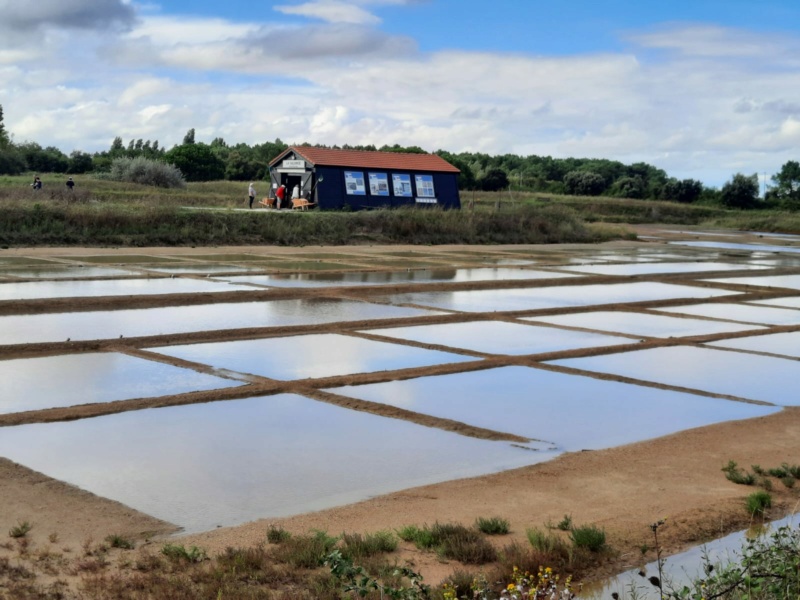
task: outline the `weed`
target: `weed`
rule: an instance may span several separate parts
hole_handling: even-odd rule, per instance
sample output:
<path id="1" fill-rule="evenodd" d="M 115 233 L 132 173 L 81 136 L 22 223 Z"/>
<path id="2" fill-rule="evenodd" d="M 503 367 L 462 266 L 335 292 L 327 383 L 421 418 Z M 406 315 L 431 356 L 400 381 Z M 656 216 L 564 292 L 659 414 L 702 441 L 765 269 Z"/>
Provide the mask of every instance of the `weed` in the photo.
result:
<path id="1" fill-rule="evenodd" d="M 497 535 L 510 533 L 510 524 L 508 520 L 498 517 L 485 518 L 479 517 L 476 521 L 475 525 L 478 530 L 488 535 Z"/>
<path id="2" fill-rule="evenodd" d="M 29 521 L 21 521 L 15 526 L 10 529 L 8 533 L 10 538 L 22 538 L 26 536 L 31 530 L 33 526 Z"/>
<path id="3" fill-rule="evenodd" d="M 188 550 L 182 545 L 166 543 L 162 548 L 161 552 L 168 558 L 174 561 L 183 561 L 191 563 L 196 563 L 201 562 L 207 559 L 207 555 L 204 550 L 195 546 L 191 546 Z"/>
<path id="4" fill-rule="evenodd" d="M 600 529 L 593 525 L 588 525 L 573 528 L 570 534 L 570 538 L 575 546 L 581 548 L 586 548 L 593 552 L 597 552 L 603 549 L 606 544 L 606 535 L 604 530 Z"/>
<path id="5" fill-rule="evenodd" d="M 57 543 L 59 538 L 58 533 L 54 532 L 53 532 L 48 535 L 48 540 L 52 543 Z"/>
<path id="6" fill-rule="evenodd" d="M 129 549 L 135 549 L 135 543 L 130 539 L 118 534 L 113 534 L 106 537 L 105 540 L 112 548 Z"/>
<path id="7" fill-rule="evenodd" d="M 783 484 L 785 487 L 790 489 L 794 487 L 796 480 L 795 478 L 790 475 L 789 476 L 783 477 L 780 480 Z"/>
<path id="8" fill-rule="evenodd" d="M 755 477 L 753 474 L 745 472 L 738 468 L 737 464 L 734 460 L 729 460 L 728 464 L 721 469 L 725 474 L 726 478 L 734 483 L 742 485 L 753 485 L 755 482 Z"/>
<path id="9" fill-rule="evenodd" d="M 767 472 L 759 465 L 751 465 L 751 469 L 755 474 L 763 476 L 767 475 Z"/>
<path id="10" fill-rule="evenodd" d="M 431 527 L 425 526 L 421 528 L 414 526 L 407 526 L 398 531 L 398 536 L 407 541 L 412 541 L 419 549 L 433 549 L 443 558 L 451 559 L 470 564 L 483 564 L 495 560 L 496 552 L 493 547 L 477 530 L 468 528 L 460 524 L 441 524 L 437 522 Z"/>
<path id="11" fill-rule="evenodd" d="M 571 531 L 573 524 L 571 515 L 565 514 L 562 520 L 556 524 L 556 528 L 562 531 Z"/>
<path id="12" fill-rule="evenodd" d="M 343 534 L 341 537 L 342 546 L 341 551 L 343 556 L 350 559 L 360 559 L 382 553 L 387 553 L 395 551 L 398 543 L 396 538 L 390 531 L 380 531 L 374 534 Z"/>
<path id="13" fill-rule="evenodd" d="M 531 528 L 526 531 L 529 542 L 534 549 L 545 554 L 551 555 L 569 556 L 570 552 L 568 544 L 558 535 L 545 532 L 537 528 Z"/>
<path id="14" fill-rule="evenodd" d="M 272 544 L 279 544 L 287 540 L 291 537 L 290 533 L 281 527 L 277 527 L 271 524 L 267 531 L 267 541 Z"/>
<path id="15" fill-rule="evenodd" d="M 764 515 L 765 511 L 772 506 L 772 500 L 771 496 L 767 491 L 759 490 L 749 495 L 745 501 L 745 505 L 749 514 L 754 515 Z"/>
<path id="16" fill-rule="evenodd" d="M 293 536 L 274 548 L 273 555 L 278 562 L 286 563 L 296 568 L 313 569 L 319 566 L 324 562 L 325 556 L 331 552 L 338 540 L 334 537 L 328 536 L 326 532 L 318 531 L 311 535 Z"/>

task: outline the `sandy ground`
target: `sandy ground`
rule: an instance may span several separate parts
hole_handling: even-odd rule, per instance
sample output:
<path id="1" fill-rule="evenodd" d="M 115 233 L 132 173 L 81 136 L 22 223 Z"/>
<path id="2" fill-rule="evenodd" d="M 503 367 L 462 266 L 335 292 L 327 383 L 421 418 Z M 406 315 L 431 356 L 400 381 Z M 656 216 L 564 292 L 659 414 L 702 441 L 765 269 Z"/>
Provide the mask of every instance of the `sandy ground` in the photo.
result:
<path id="1" fill-rule="evenodd" d="M 753 490 L 727 482 L 719 469 L 731 459 L 746 467 L 756 463 L 766 467 L 797 462 L 800 455 L 800 409 L 791 408 L 767 417 L 715 425 L 612 449 L 567 454 L 547 463 L 482 477 L 447 482 L 381 496 L 359 503 L 289 518 L 260 521 L 177 539 L 180 543 L 199 545 L 213 553 L 228 547 L 263 543 L 269 523 L 279 524 L 296 534 L 319 528 L 331 533 L 376 531 L 411 524 L 458 521 L 469 525 L 478 517 L 500 516 L 511 521 L 512 533 L 500 541 L 525 541 L 525 528 L 558 521 L 569 513 L 575 523 L 594 523 L 606 529 L 617 555 L 603 568 L 609 573 L 641 561 L 640 546 L 651 543 L 648 523 L 668 517 L 662 540 L 669 553 L 747 525 L 742 499 Z M 23 520 L 35 524 L 30 536 L 39 545 L 56 538 L 59 548 L 77 548 L 87 542 L 120 533 L 160 543 L 172 528 L 167 524 L 0 458 L 0 531 L 6 531 Z M 215 399 L 289 391 L 363 410 L 488 439 L 515 439 L 507 433 L 490 431 L 361 401 L 346 401 L 318 390 L 327 386 L 371 382 L 445 372 L 453 366 L 418 369 L 389 376 L 377 374 L 322 379 L 309 382 L 279 382 L 254 377 L 251 386 L 216 393 Z M 176 396 L 0 416 L 0 426 L 75 418 L 152 406 L 209 401 L 209 392 Z M 4 252 L 1 256 L 84 256 L 90 254 L 180 255 L 254 252 L 291 255 L 293 249 L 238 248 L 200 249 L 22 249 Z M 130 340 L 0 347 L 0 358 L 111 350 L 138 355 L 155 337 Z M 157 337 L 159 342 L 235 339 L 311 331 L 349 332 L 359 327 L 358 323 L 291 328 L 260 329 Z M 375 294 L 379 290 L 342 288 L 334 290 L 253 290 L 258 299 L 319 295 L 350 298 Z M 430 582 L 436 582 L 455 568 L 404 545 L 401 558 L 413 560 Z M 185 303 L 186 299 L 163 296 L 143 299 L 98 299 L 87 304 L 95 308 L 171 305 Z M 441 248 L 349 248 L 303 249 L 304 253 L 355 252 L 367 259 L 373 253 L 405 250 L 437 253 Z M 23 303 L 0 302 L 0 315 L 56 310 L 52 301 Z M 798 495 L 777 485 L 775 517 L 796 509 Z M 409 319 L 407 324 L 458 321 L 476 316 L 447 315 Z M 551 356 L 491 359 L 491 366 L 537 362 Z M 84 300 L 58 300 L 57 310 L 87 310 Z M 494 286 L 515 287 L 517 282 L 456 284 L 457 289 L 477 289 Z M 433 290 L 438 284 L 391 287 L 391 291 Z M 747 289 L 755 297 L 769 297 L 778 291 Z M 519 247 L 490 247 L 486 253 L 517 251 Z M 446 247 L 447 252 L 476 252 L 475 248 Z M 203 301 L 231 301 L 218 294 Z M 546 251 L 569 251 L 572 247 L 547 247 Z M 203 371 L 200 366 L 159 358 Z M 0 558 L 14 549 L 0 547 Z M 667 280 L 675 278 L 651 276 L 647 280 Z M 641 228 L 640 233 L 651 234 L 656 230 Z M 562 358 L 587 352 L 558 354 Z M 673 342 L 663 340 L 652 345 L 667 345 Z M 659 234 L 662 238 L 686 233 Z M 458 369 L 470 369 L 465 362 Z"/>

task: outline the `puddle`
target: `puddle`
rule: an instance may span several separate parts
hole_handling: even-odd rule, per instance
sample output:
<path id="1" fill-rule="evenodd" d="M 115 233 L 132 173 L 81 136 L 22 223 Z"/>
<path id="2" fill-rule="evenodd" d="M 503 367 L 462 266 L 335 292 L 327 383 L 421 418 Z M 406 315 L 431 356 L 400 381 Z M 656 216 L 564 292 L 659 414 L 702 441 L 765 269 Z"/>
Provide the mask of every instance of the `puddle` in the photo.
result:
<path id="1" fill-rule="evenodd" d="M 800 372 L 800 363 L 793 360 L 688 346 L 650 349 L 603 356 L 556 360 L 552 364 L 595 372 L 605 373 L 708 392 L 773 403 L 782 406 L 800 406 L 800 397 L 790 391 Z"/>
<path id="2" fill-rule="evenodd" d="M 734 294 L 729 291 L 660 283 L 644 282 L 599 285 L 567 286 L 504 290 L 489 290 L 403 294 L 393 295 L 388 298 L 393 304 L 414 304 L 457 311 L 476 312 L 517 311 L 562 307 L 579 306 L 685 298 L 703 298 L 724 296 Z"/>
<path id="3" fill-rule="evenodd" d="M 540 327 L 493 321 L 485 322 L 460 323 L 381 329 L 366 331 L 370 333 L 428 344 L 434 344 L 492 354 L 515 355 L 533 354 L 582 348 L 634 343 L 633 339 L 544 327 Z"/>
<path id="4" fill-rule="evenodd" d="M 676 313 L 750 323 L 769 325 L 787 325 L 800 324 L 800 312 L 786 308 L 777 308 L 762 306 L 726 303 L 715 303 L 711 304 L 698 304 L 675 307 L 667 307 L 656 309 L 660 312 Z"/>
<path id="5" fill-rule="evenodd" d="M 61 281 L 9 282 L 0 284 L 0 301 L 44 298 L 88 297 L 173 294 L 177 293 L 224 292 L 247 289 L 225 283 L 192 279 L 168 278 L 142 278 L 140 279 L 82 281 Z"/>
<path id="6" fill-rule="evenodd" d="M 640 264 L 602 265 L 571 267 L 564 267 L 564 269 L 583 273 L 592 274 L 631 276 L 635 275 L 702 272 L 709 271 L 733 271 L 767 269 L 764 267 L 755 265 L 741 264 L 694 262 L 668 263 L 651 262 Z"/>
<path id="7" fill-rule="evenodd" d="M 521 320 L 550 323 L 556 325 L 589 329 L 611 333 L 619 333 L 638 336 L 663 338 L 701 335 L 758 329 L 763 329 L 757 326 L 684 318 L 678 318 L 660 315 L 617 311 L 598 311 L 565 315 L 542 317 L 528 317 Z"/>
<path id="8" fill-rule="evenodd" d="M 473 269 L 448 269 L 416 270 L 381 272 L 330 273 L 314 274 L 277 274 L 257 276 L 236 276 L 226 277 L 225 280 L 235 284 L 248 283 L 267 286 L 290 287 L 319 287 L 365 285 L 381 285 L 415 283 L 489 281 L 572 277 L 572 275 L 519 269 L 487 268 L 477 268 Z"/>
<path id="9" fill-rule="evenodd" d="M 113 255 L 69 256 L 60 256 L 55 258 L 73 261 L 107 264 L 129 264 L 162 263 L 181 262 L 179 258 L 161 256 L 139 255 Z"/>
<path id="10" fill-rule="evenodd" d="M 327 263 L 319 261 L 282 261 L 278 263 L 270 263 L 270 268 L 277 269 L 299 271 L 343 270 L 364 270 L 364 266 L 340 263 Z"/>
<path id="11" fill-rule="evenodd" d="M 800 289 L 800 275 L 781 275 L 777 276 L 751 277 L 744 277 L 720 279 L 715 279 L 707 280 L 716 283 L 727 283 L 765 287 L 772 287 Z"/>
<path id="12" fill-rule="evenodd" d="M 200 373 L 190 370 L 117 353 L 93 353 L 0 361 L 0 379 L 3 393 L 0 399 L 0 413 L 7 413 L 138 398 L 155 397 L 197 391 L 211 390 L 237 386 L 241 383 Z"/>
<path id="13" fill-rule="evenodd" d="M 763 244 L 733 243 L 709 241 L 672 241 L 668 244 L 705 248 L 727 249 L 746 250 L 766 252 L 777 252 L 800 253 L 800 248 Z"/>
<path id="14" fill-rule="evenodd" d="M 230 265 L 208 264 L 189 264 L 185 263 L 181 265 L 147 266 L 143 267 L 147 270 L 162 273 L 183 273 L 188 274 L 227 273 L 241 271 L 249 271 L 267 268 L 262 266 L 248 266 Z"/>
<path id="15" fill-rule="evenodd" d="M 661 436 L 687 429 L 729 420 L 749 418 L 773 413 L 780 409 L 702 397 L 689 394 L 524 367 L 506 367 L 495 369 L 358 386 L 346 386 L 328 390 L 337 394 L 395 406 L 422 413 L 556 444 L 560 450 L 569 451 L 606 448 Z"/>
<path id="16" fill-rule="evenodd" d="M 418 309 L 380 305 L 362 302 L 325 299 L 303 299 L 242 303 L 227 303 L 159 308 L 11 316 L 0 316 L 0 345 L 28 343 L 59 342 L 67 339 L 84 340 L 117 338 L 121 335 L 132 337 L 193 332 L 197 331 L 318 324 L 348 321 L 426 316 L 438 313 Z"/>
<path id="17" fill-rule="evenodd" d="M 66 266 L 57 266 L 18 268 L 0 270 L 0 274 L 10 276 L 22 278 L 49 279 L 74 278 L 82 278 L 124 276 L 138 275 L 133 271 L 128 271 L 119 269 L 99 267 L 88 267 L 73 265 Z"/>
<path id="18" fill-rule="evenodd" d="M 785 333 L 780 333 L 726 340 L 710 343 L 707 345 L 757 352 L 762 352 L 776 354 L 791 357 L 800 358 L 800 332 L 787 332 Z M 797 373 L 800 374 L 800 366 Z"/>
<path id="19" fill-rule="evenodd" d="M 474 358 L 443 352 L 334 334 L 315 334 L 289 337 L 151 348 L 154 352 L 216 367 L 263 376 L 279 380 L 290 380 L 334 376 L 411 368 L 475 360 Z"/>
<path id="20" fill-rule="evenodd" d="M 38 424 L 4 428 L 0 441 L 0 454 L 25 466 L 196 532 L 267 517 L 287 516 L 359 501 L 380 494 L 458 478 L 471 477 L 541 462 L 546 456 L 516 448 L 507 443 L 485 441 L 321 403 L 291 394 L 268 397 L 136 411 L 64 423 Z"/>
<path id="21" fill-rule="evenodd" d="M 795 525 L 797 515 L 791 515 L 773 522 L 764 527 L 755 526 L 747 530 L 742 530 L 693 548 L 687 551 L 668 557 L 662 567 L 665 585 L 665 592 L 691 585 L 692 581 L 705 577 L 703 569 L 705 556 L 712 565 L 724 565 L 738 560 L 741 555 L 740 551 L 747 540 L 760 535 L 768 536 L 781 527 Z M 612 597 L 612 593 L 617 593 L 620 598 L 629 598 L 632 584 L 636 591 L 635 597 L 641 600 L 659 600 L 659 591 L 649 583 L 646 578 L 652 576 L 658 576 L 658 564 L 654 561 L 643 566 L 644 576 L 639 574 L 640 569 L 632 569 L 621 574 L 600 585 L 595 586 L 577 596 L 583 600 L 606 600 Z"/>
<path id="22" fill-rule="evenodd" d="M 788 308 L 800 309 L 800 296 L 790 296 L 792 297 L 787 297 L 756 301 L 755 300 L 754 304 Z"/>

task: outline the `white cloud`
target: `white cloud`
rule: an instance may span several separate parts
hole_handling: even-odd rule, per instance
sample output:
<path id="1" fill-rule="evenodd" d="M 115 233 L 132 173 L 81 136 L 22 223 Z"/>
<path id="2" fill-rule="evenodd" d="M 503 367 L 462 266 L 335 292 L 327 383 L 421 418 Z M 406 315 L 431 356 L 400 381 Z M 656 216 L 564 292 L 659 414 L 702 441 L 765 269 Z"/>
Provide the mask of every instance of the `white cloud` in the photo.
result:
<path id="1" fill-rule="evenodd" d="M 336 0 L 316 0 L 298 5 L 279 5 L 274 8 L 279 12 L 289 15 L 294 15 L 317 19 L 333 23 L 344 23 L 364 25 L 376 25 L 382 21 L 376 16 L 351 2 Z"/>

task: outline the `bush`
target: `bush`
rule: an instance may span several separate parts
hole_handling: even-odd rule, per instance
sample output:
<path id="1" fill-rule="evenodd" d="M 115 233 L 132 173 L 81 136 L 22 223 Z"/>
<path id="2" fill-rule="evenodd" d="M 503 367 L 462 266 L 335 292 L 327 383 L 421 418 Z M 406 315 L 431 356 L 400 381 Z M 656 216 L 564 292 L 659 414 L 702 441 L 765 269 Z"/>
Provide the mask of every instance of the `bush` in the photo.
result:
<path id="1" fill-rule="evenodd" d="M 342 554 L 345 558 L 354 559 L 359 559 L 375 555 L 381 553 L 387 553 L 395 551 L 398 543 L 395 536 L 390 531 L 380 531 L 374 534 L 344 534 L 341 536 L 342 544 Z"/>
<path id="2" fill-rule="evenodd" d="M 116 181 L 128 182 L 166 188 L 183 188 L 186 184 L 181 171 L 174 166 L 157 161 L 147 159 L 141 156 L 134 158 L 123 157 L 115 159 L 112 163 L 109 178 Z"/>
<path id="3" fill-rule="evenodd" d="M 742 485 L 753 485 L 755 482 L 755 476 L 751 473 L 744 472 L 738 468 L 737 463 L 734 461 L 730 460 L 728 464 L 721 469 L 725 474 L 726 478 L 734 483 Z"/>
<path id="4" fill-rule="evenodd" d="M 597 552 L 604 548 L 606 543 L 606 536 L 605 531 L 600 529 L 593 525 L 589 526 L 583 526 L 574 528 L 570 534 L 570 538 L 575 546 L 581 548 L 586 548 L 593 552 Z"/>
<path id="5" fill-rule="evenodd" d="M 568 557 L 570 553 L 569 547 L 561 537 L 555 534 L 551 534 L 536 528 L 531 528 L 526 531 L 529 542 L 534 549 L 545 554 L 563 557 Z"/>
<path id="6" fill-rule="evenodd" d="M 510 524 L 508 520 L 499 517 L 485 518 L 480 517 L 476 521 L 475 525 L 477 529 L 483 533 L 490 535 L 508 534 L 510 529 Z"/>
<path id="7" fill-rule="evenodd" d="M 470 529 L 460 524 L 444 524 L 436 523 L 431 527 L 425 526 L 421 528 L 414 526 L 406 526 L 397 532 L 399 537 L 406 541 L 412 541 L 419 549 L 434 549 L 441 557 L 456 560 L 468 564 L 482 564 L 494 561 L 498 555 L 493 546 L 474 529 Z"/>
<path id="8" fill-rule="evenodd" d="M 270 526 L 267 531 L 267 542 L 274 544 L 278 544 L 290 539 L 291 535 L 290 533 L 281 527 Z"/>
<path id="9" fill-rule="evenodd" d="M 201 562 L 207 559 L 207 553 L 202 549 L 192 545 L 188 550 L 183 545 L 179 545 L 167 543 L 162 548 L 161 552 L 168 558 L 175 561 L 184 561 L 192 563 L 196 563 Z"/>
<path id="10" fill-rule="evenodd" d="M 325 558 L 333 549 L 338 540 L 334 537 L 328 536 L 326 532 L 318 531 L 311 535 L 293 536 L 277 546 L 273 554 L 276 560 L 290 565 L 296 568 L 313 569 L 323 564 Z"/>
<path id="11" fill-rule="evenodd" d="M 760 490 L 749 495 L 747 498 L 745 503 L 748 513 L 754 516 L 758 514 L 763 516 L 766 510 L 772 506 L 772 499 L 770 494 L 766 491 Z"/>
<path id="12" fill-rule="evenodd" d="M 28 532 L 32 529 L 33 525 L 27 521 L 20 522 L 9 530 L 9 536 L 12 538 L 21 538 L 26 536 Z"/>
<path id="13" fill-rule="evenodd" d="M 134 549 L 135 545 L 133 541 L 121 535 L 117 534 L 113 534 L 106 537 L 106 541 L 112 548 L 129 549 Z"/>

